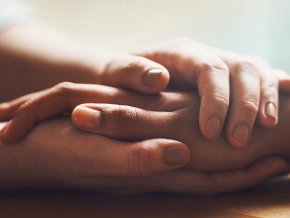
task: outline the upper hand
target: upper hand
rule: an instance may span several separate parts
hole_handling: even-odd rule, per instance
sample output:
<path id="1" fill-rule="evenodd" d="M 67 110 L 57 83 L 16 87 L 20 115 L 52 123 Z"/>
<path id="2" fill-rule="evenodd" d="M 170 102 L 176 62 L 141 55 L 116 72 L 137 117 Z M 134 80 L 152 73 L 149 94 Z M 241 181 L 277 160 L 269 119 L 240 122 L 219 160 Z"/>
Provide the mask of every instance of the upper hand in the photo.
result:
<path id="1" fill-rule="evenodd" d="M 143 56 L 161 64 L 169 71 L 171 78 L 171 86 L 179 88 L 186 88 L 196 86 L 198 90 L 201 100 L 199 119 L 199 124 L 202 134 L 208 139 L 216 139 L 219 135 L 226 123 L 227 138 L 232 145 L 239 147 L 245 146 L 248 143 L 256 118 L 258 123 L 265 127 L 272 127 L 276 125 L 278 121 L 278 89 L 279 77 L 277 70 L 273 69 L 261 58 L 250 56 L 245 56 L 230 52 L 214 49 L 199 43 L 186 39 L 174 40 L 153 46 L 146 47 L 133 53 Z"/>

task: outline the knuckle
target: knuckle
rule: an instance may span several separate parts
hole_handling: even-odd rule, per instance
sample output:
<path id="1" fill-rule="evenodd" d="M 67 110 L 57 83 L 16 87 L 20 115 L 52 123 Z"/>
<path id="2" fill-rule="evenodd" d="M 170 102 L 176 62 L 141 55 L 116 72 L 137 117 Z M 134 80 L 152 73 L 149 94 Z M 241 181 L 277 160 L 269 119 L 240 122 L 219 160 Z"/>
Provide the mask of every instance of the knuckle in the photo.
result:
<path id="1" fill-rule="evenodd" d="M 117 116 L 119 113 L 119 115 L 121 119 L 121 127 L 124 129 L 128 129 L 126 128 L 130 127 L 130 124 L 135 123 L 137 120 L 137 113 L 136 109 L 132 108 L 128 106 L 119 106 L 119 109 L 117 111 Z"/>
<path id="2" fill-rule="evenodd" d="M 254 62 L 246 60 L 241 60 L 243 61 L 240 61 L 234 64 L 234 71 L 238 73 L 246 73 L 254 75 L 258 74 L 256 73 L 261 71 L 258 68 L 257 64 L 254 63 Z"/>
<path id="3" fill-rule="evenodd" d="M 253 114 L 257 113 L 259 105 L 258 104 L 258 100 L 256 96 L 252 96 L 246 95 L 248 96 L 243 96 L 241 99 L 241 104 L 243 109 L 247 111 L 249 112 L 247 113 Z"/>
<path id="4" fill-rule="evenodd" d="M 269 97 L 267 98 L 271 98 L 273 97 L 278 98 L 278 86 L 274 85 L 276 84 L 270 83 L 272 84 L 268 84 L 264 87 L 264 91 L 262 93 L 262 97 L 266 98 Z"/>
<path id="5" fill-rule="evenodd" d="M 207 102 L 209 102 L 215 105 L 216 108 L 224 108 L 222 109 L 226 110 L 228 109 L 230 104 L 229 100 L 229 96 L 226 94 L 225 94 L 221 91 L 214 91 L 213 93 L 215 94 L 210 94 L 209 96 L 209 94 L 205 96 L 207 98 Z"/>
<path id="6" fill-rule="evenodd" d="M 133 74 L 137 72 L 140 68 L 142 66 L 141 59 L 140 57 L 132 56 L 119 56 L 112 58 L 107 65 L 106 70 L 106 71 L 113 72 L 124 73 Z"/>
<path id="7" fill-rule="evenodd" d="M 35 106 L 34 101 L 28 101 L 26 102 L 18 108 L 18 109 L 15 114 L 15 117 L 28 117 L 35 122 L 36 122 L 40 119 L 38 119 L 38 114 L 34 106 Z"/>
<path id="8" fill-rule="evenodd" d="M 74 88 L 74 83 L 70 82 L 62 82 L 60 83 L 55 86 L 55 91 L 56 89 L 57 93 L 61 94 L 65 94 L 65 95 L 70 93 Z"/>
<path id="9" fill-rule="evenodd" d="M 114 135 L 123 136 L 128 136 L 132 134 L 132 127 L 131 129 L 132 124 L 136 122 L 137 120 L 137 111 L 129 106 L 119 105 L 115 108 L 102 110 L 102 121 L 100 127 L 102 129 L 105 131 L 107 130 L 114 134 Z"/>
<path id="10" fill-rule="evenodd" d="M 213 101 L 218 105 L 222 105 L 224 108 L 228 108 L 229 106 L 229 98 L 224 95 L 220 94 L 216 94 L 212 96 Z"/>
<path id="11" fill-rule="evenodd" d="M 151 158 L 151 152 L 149 146 L 138 146 L 140 147 L 136 147 L 131 150 L 128 157 L 128 166 L 129 174 L 131 174 L 133 176 L 147 176 L 152 174 L 153 173 L 152 169 Z"/>
<path id="12" fill-rule="evenodd" d="M 122 70 L 120 71 L 130 74 L 136 73 L 139 70 L 141 65 L 139 60 L 135 60 L 137 59 L 133 60 L 132 60 L 126 63 L 122 66 Z"/>
<path id="13" fill-rule="evenodd" d="M 224 72 L 228 73 L 229 71 L 229 69 L 227 65 L 221 61 L 214 60 L 210 62 L 203 62 L 198 65 L 198 68 L 199 72 L 208 72 L 206 73 L 215 72 Z"/>
<path id="14" fill-rule="evenodd" d="M 28 101 L 26 102 L 22 105 L 20 106 L 16 113 L 19 114 L 23 114 L 27 113 L 29 114 L 34 113 L 34 109 L 33 111 L 34 106 L 33 101 Z"/>

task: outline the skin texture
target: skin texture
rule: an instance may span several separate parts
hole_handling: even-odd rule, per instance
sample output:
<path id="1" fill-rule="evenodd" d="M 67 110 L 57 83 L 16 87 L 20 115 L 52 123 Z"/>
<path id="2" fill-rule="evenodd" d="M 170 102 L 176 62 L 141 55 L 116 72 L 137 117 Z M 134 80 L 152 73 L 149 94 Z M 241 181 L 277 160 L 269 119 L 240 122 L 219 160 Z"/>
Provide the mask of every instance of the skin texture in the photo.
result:
<path id="1" fill-rule="evenodd" d="M 232 148 L 223 135 L 214 141 L 210 141 L 203 138 L 198 127 L 198 112 L 199 99 L 196 94 L 164 93 L 159 97 L 151 102 L 146 102 L 145 110 L 135 107 L 105 104 L 85 104 L 77 107 L 74 111 L 72 116 L 75 124 L 82 129 L 115 138 L 122 139 L 140 140 L 157 137 L 168 138 L 180 141 L 188 145 L 191 151 L 192 158 L 187 168 L 192 170 L 212 172 L 222 170 L 237 169 L 263 157 L 274 155 L 289 157 L 290 151 L 288 131 L 290 104 L 288 95 L 282 95 L 280 99 L 280 109 L 279 113 L 283 118 L 277 126 L 271 129 L 266 129 L 256 125 L 248 147 L 243 149 Z"/>
<path id="2" fill-rule="evenodd" d="M 93 83 L 132 89 L 143 93 L 152 94 L 165 90 L 170 80 L 170 87 L 184 88 L 185 87 L 196 88 L 201 98 L 201 108 L 199 116 L 199 126 L 204 137 L 208 139 L 216 139 L 225 125 L 227 129 L 227 137 L 231 145 L 242 147 L 247 144 L 256 118 L 261 125 L 268 127 L 276 126 L 278 119 L 278 87 L 279 77 L 269 65 L 260 58 L 244 56 L 217 50 L 193 41 L 185 39 L 174 40 L 147 47 L 132 54 L 127 54 L 109 51 L 102 51 L 70 38 L 39 22 L 31 22 L 12 26 L 0 33 L 0 71 L 6 73 L 0 83 L 0 101 L 7 101 L 23 95 L 29 93 L 45 89 L 64 81 L 83 83 Z M 26 82 L 28 77 L 33 83 Z M 211 103 L 215 107 L 208 107 Z M 7 103 L 2 108 L 7 108 Z"/>
<path id="3" fill-rule="evenodd" d="M 79 104 L 86 102 L 96 102 L 100 104 L 87 104 L 79 106 L 73 112 L 72 117 L 75 124 L 80 128 L 114 138 L 118 139 L 136 141 L 155 138 L 166 138 L 176 140 L 182 142 L 188 146 L 191 150 L 192 160 L 188 165 L 189 169 L 201 171 L 215 171 L 235 169 L 242 167 L 258 159 L 272 154 L 279 155 L 284 155 L 288 153 L 288 145 L 289 140 L 285 131 L 287 130 L 289 104 L 287 99 L 287 95 L 281 98 L 280 109 L 283 119 L 276 127 L 269 129 L 263 128 L 257 125 L 253 134 L 249 147 L 242 149 L 237 149 L 230 146 L 224 135 L 213 141 L 205 139 L 200 133 L 198 125 L 198 119 L 200 99 L 197 93 L 190 94 L 179 92 L 165 92 L 159 95 L 153 96 L 145 95 L 106 86 L 81 84 L 66 83 L 60 90 L 56 89 L 54 94 L 49 90 L 40 96 L 43 98 L 38 98 L 16 116 L 7 126 L 2 129 L 3 134 L 12 136 L 16 133 L 22 131 L 25 123 L 31 126 L 36 122 L 40 122 L 64 111 L 69 111 Z M 52 111 L 53 113 L 47 115 L 47 111 Z M 52 101 L 47 101 L 47 99 L 52 99 Z M 17 109 L 17 99 L 15 105 Z M 63 91 L 65 86 L 65 95 Z"/>
<path id="4" fill-rule="evenodd" d="M 82 83 L 105 84 L 133 89 L 145 93 L 157 93 L 165 89 L 169 80 L 169 75 L 167 70 L 161 65 L 146 58 L 119 52 L 100 50 L 70 37 L 42 23 L 37 21 L 28 23 L 20 23 L 9 27 L 0 33 L 0 64 L 1 74 L 5 81 L 3 79 L 0 84 L 0 100 L 5 101 L 10 100 L 23 95 L 48 88 L 65 81 Z M 143 80 L 150 70 L 159 73 L 160 79 L 154 84 L 145 84 Z M 25 82 L 29 77 L 29 82 Z"/>
<path id="5" fill-rule="evenodd" d="M 165 139 L 154 139 L 146 141 L 132 142 L 119 141 L 95 134 L 80 131 L 74 127 L 68 118 L 59 118 L 42 123 L 34 128 L 25 139 L 11 146 L 0 143 L 0 154 L 0 184 L 1 190 L 7 190 L 23 188 L 38 188 L 83 190 L 93 192 L 116 194 L 124 194 L 158 192 L 203 194 L 213 194 L 238 190 L 255 186 L 275 176 L 288 172 L 287 162 L 277 157 L 270 157 L 259 161 L 241 169 L 217 173 L 208 173 L 194 172 L 182 169 L 155 174 L 151 171 L 147 171 L 147 176 L 140 176 L 135 167 L 139 165 L 122 164 L 122 161 L 132 161 L 132 155 L 128 155 L 127 151 L 134 147 L 136 149 L 134 154 L 140 153 L 146 147 L 150 154 L 138 159 L 142 169 L 154 169 L 154 159 L 156 152 L 153 145 L 160 144 L 166 146 L 179 143 Z"/>
<path id="6" fill-rule="evenodd" d="M 284 73 L 271 68 L 266 61 L 259 57 L 249 56 L 216 49 L 202 44 L 189 39 L 178 39 L 145 47 L 134 52 L 134 54 L 143 56 L 159 63 L 166 67 L 170 73 L 173 80 L 172 86 L 179 89 L 184 87 L 186 82 L 197 87 L 198 92 L 201 99 L 201 107 L 199 117 L 199 124 L 202 134 L 209 139 L 216 139 L 222 130 L 224 125 L 227 130 L 226 134 L 230 143 L 236 147 L 245 147 L 250 138 L 251 132 L 257 118 L 257 122 L 261 125 L 267 127 L 272 127 L 276 125 L 278 120 L 278 85 L 280 75 Z M 209 106 L 214 105 L 214 107 Z"/>
<path id="7" fill-rule="evenodd" d="M 131 142 L 116 140 L 98 135 L 81 132 L 73 127 L 68 119 L 57 119 L 40 124 L 23 140 L 9 147 L 6 143 L 1 143 L 1 178 L 0 183 L 3 190 L 25 187 L 37 187 L 79 189 L 109 193 L 123 192 L 127 193 L 138 192 L 166 191 L 177 193 L 217 193 L 251 187 L 287 170 L 287 163 L 280 158 L 271 157 L 254 162 L 257 158 L 247 157 L 235 165 L 243 168 L 231 171 L 224 171 L 230 167 L 221 168 L 227 163 L 221 161 L 220 168 L 214 168 L 221 173 L 195 172 L 184 170 L 167 172 L 184 166 L 190 156 L 183 158 L 184 164 L 169 167 L 164 161 L 164 150 L 169 146 L 177 145 L 186 149 L 185 144 L 149 134 L 145 135 L 126 136 Z M 221 59 L 215 52 L 199 47 L 192 47 L 199 54 L 187 53 L 177 53 L 173 55 L 166 55 L 159 59 L 160 62 L 177 60 L 181 67 L 187 65 L 188 58 L 196 60 L 195 65 L 187 71 L 168 71 L 165 67 L 154 61 L 154 56 L 146 58 L 145 54 L 134 55 L 97 51 L 57 33 L 41 24 L 25 25 L 10 27 L 0 35 L 0 70 L 5 73 L 5 83 L 0 84 L 1 101 L 11 99 L 27 93 L 44 89 L 63 81 L 95 83 L 127 88 L 150 94 L 164 90 L 168 82 L 170 73 L 172 84 L 197 85 L 200 96 L 204 97 L 202 90 L 210 90 L 217 86 L 229 89 L 228 72 L 230 68 L 224 59 L 222 67 L 211 64 L 211 60 Z M 4 121 L 13 117 L 17 129 L 23 125 L 27 128 L 19 135 L 20 139 L 35 123 L 72 110 L 78 104 L 88 102 L 124 104 L 135 106 L 149 110 L 164 110 L 174 122 L 181 109 L 181 116 L 188 109 L 193 113 L 199 109 L 190 107 L 198 95 L 190 96 L 189 105 L 184 104 L 189 98 L 180 97 L 180 93 L 152 96 L 146 96 L 113 88 L 103 95 L 92 95 L 101 91 L 102 85 L 97 90 L 84 87 L 79 93 L 79 88 L 69 83 L 63 83 L 48 90 L 30 95 L 1 105 L 0 113 Z M 108 134 L 115 138 L 125 137 L 126 116 L 135 117 L 130 109 L 121 108 L 114 119 L 120 119 L 114 125 L 125 125 L 116 132 Z M 194 164 L 190 163 L 187 168 L 199 171 L 213 171 L 211 164 L 199 168 L 200 158 Z M 159 130 L 172 121 L 161 122 L 158 129 L 154 120 L 150 116 L 145 119 L 150 128 Z M 191 80 L 196 71 L 211 81 L 209 89 L 204 85 L 206 80 Z M 220 102 L 213 98 L 213 102 L 221 103 L 221 119 L 225 118 L 227 107 L 227 101 Z M 154 77 L 159 74 L 159 79 L 152 85 L 145 77 L 152 69 Z M 194 131 L 204 124 L 191 117 L 184 123 L 195 125 Z M 192 153 L 196 152 L 190 138 L 178 136 L 181 141 L 187 141 Z M 249 68 L 256 82 L 262 78 L 255 69 Z M 256 115 L 258 110 L 254 107 L 249 124 Z M 225 97 L 226 101 L 229 97 L 228 90 L 221 90 Z M 1 133 L 5 134 L 19 131 L 8 131 L 6 126 Z M 277 94 L 277 83 L 272 88 L 274 95 Z M 260 99 L 259 90 L 254 90 L 255 97 Z M 206 120 L 211 111 L 199 118 Z M 187 75 L 182 79 L 178 79 L 181 72 Z M 201 149 L 200 154 L 205 156 L 206 151 Z M 28 79 L 34 83 L 22 83 Z M 245 75 L 242 70 L 238 75 Z M 222 87 L 220 81 L 226 82 Z M 90 100 L 86 96 L 92 94 Z M 152 99 L 156 106 L 152 107 Z M 150 141 L 141 139 L 148 137 Z M 146 108 L 148 103 L 152 108 Z M 166 50 L 160 48 L 161 53 Z M 128 149 L 121 149 L 124 145 Z M 149 176 L 137 178 L 145 175 Z"/>

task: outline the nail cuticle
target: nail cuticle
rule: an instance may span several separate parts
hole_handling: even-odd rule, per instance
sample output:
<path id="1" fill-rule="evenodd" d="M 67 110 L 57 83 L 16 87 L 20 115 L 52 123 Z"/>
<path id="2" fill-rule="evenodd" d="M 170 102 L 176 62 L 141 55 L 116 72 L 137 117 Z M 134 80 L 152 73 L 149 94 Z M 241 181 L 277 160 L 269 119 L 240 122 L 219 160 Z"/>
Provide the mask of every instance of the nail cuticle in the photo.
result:
<path id="1" fill-rule="evenodd" d="M 236 125 L 233 132 L 233 137 L 240 142 L 244 144 L 245 143 L 248 141 L 249 135 L 249 130 L 250 132 L 248 125 L 244 123 L 239 123 L 241 124 Z"/>

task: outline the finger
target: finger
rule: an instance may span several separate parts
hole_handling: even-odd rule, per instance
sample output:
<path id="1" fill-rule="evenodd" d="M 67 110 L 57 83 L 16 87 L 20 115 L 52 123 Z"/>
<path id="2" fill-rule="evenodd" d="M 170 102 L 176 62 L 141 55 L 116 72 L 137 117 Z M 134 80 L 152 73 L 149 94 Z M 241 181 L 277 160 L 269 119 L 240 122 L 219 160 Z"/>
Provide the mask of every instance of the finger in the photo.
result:
<path id="1" fill-rule="evenodd" d="M 197 85 L 201 100 L 199 119 L 199 123 L 202 134 L 209 139 L 215 139 L 219 136 L 224 124 L 229 106 L 229 70 L 226 64 L 210 50 L 204 45 L 185 39 L 173 41 L 173 42 L 163 48 L 163 46 L 155 48 L 144 49 L 139 53 L 144 56 L 162 63 L 170 72 L 171 79 L 175 84 L 178 83 L 182 84 L 182 89 L 187 84 Z"/>
<path id="2" fill-rule="evenodd" d="M 290 75 L 284 71 L 279 69 L 275 69 L 272 71 L 277 74 L 279 81 L 279 91 L 286 92 L 290 92 Z"/>
<path id="3" fill-rule="evenodd" d="M 104 74 L 101 76 L 102 78 L 101 84 L 117 87 L 122 87 L 128 88 L 145 93 L 150 94 L 154 94 L 158 93 L 162 91 L 167 87 L 169 80 L 169 73 L 166 68 L 159 64 L 146 58 L 137 56 L 129 55 L 119 56 L 111 61 L 106 68 Z"/>
<path id="4" fill-rule="evenodd" d="M 220 63 L 220 67 L 212 65 L 208 65 L 208 67 L 203 68 L 199 74 L 197 82 L 199 92 L 201 99 L 200 111 L 199 118 L 200 128 L 203 135 L 207 138 L 212 140 L 217 138 L 219 136 L 224 124 L 226 118 L 229 105 L 229 70 Z"/>
<path id="5" fill-rule="evenodd" d="M 126 92 L 119 89 L 104 86 L 83 84 L 61 83 L 53 88 L 41 92 L 39 96 L 26 102 L 17 110 L 12 120 L 7 123 L 2 129 L 0 133 L 0 139 L 5 142 L 13 142 L 22 138 L 36 123 L 60 114 L 66 111 L 70 111 L 77 105 L 87 102 L 127 104 L 139 107 L 144 107 L 144 104 L 158 98 L 155 98 L 147 96 L 142 96 L 130 92 Z"/>
<path id="6" fill-rule="evenodd" d="M 138 142 L 121 142 L 109 138 L 103 137 L 99 139 L 98 145 L 102 144 L 104 146 L 96 146 L 96 144 L 92 144 L 88 160 L 91 160 L 89 169 L 95 169 L 94 172 L 98 172 L 98 175 L 92 174 L 91 177 L 110 176 L 146 176 L 166 171 L 176 170 L 177 169 L 185 166 L 190 160 L 190 152 L 187 146 L 181 142 L 165 139 L 154 139 Z M 95 137 L 95 135 L 89 134 L 85 134 L 89 137 Z M 91 145 L 87 145 L 86 149 Z"/>
<path id="7" fill-rule="evenodd" d="M 29 94 L 18 98 L 14 100 L 8 102 L 4 102 L 0 104 L 0 121 L 6 121 L 12 118 L 14 113 L 18 110 L 18 108 L 28 100 L 37 94 L 33 93 L 33 94 Z"/>
<path id="8" fill-rule="evenodd" d="M 266 68 L 265 68 L 263 73 L 261 76 L 261 90 L 260 103 L 258 115 L 258 120 L 261 125 L 265 127 L 273 127 L 277 125 L 278 121 L 279 102 L 278 93 L 279 89 L 278 84 L 278 79 L 276 75 L 274 74 L 270 74 L 270 69 Z"/>
<path id="9" fill-rule="evenodd" d="M 173 124 L 175 118 L 173 113 L 169 112 L 150 111 L 134 107 L 122 105 L 102 104 L 83 104 L 85 105 L 80 105 L 75 108 L 72 114 L 72 121 L 78 128 L 114 138 L 128 140 L 139 140 L 160 137 L 166 138 L 171 137 L 171 138 L 178 134 L 176 130 L 178 127 Z"/>
<path id="10" fill-rule="evenodd" d="M 179 193 L 208 194 L 214 194 L 226 192 L 230 192 L 249 188 L 253 187 L 266 181 L 271 178 L 288 172 L 289 170 L 286 161 L 280 158 L 274 157 L 270 157 L 258 161 L 250 166 L 242 169 L 224 172 L 216 173 L 212 173 L 192 172 L 184 170 L 181 170 L 174 172 L 162 174 L 159 179 L 152 179 L 152 181 L 146 181 L 148 184 L 148 186 L 155 186 L 160 187 L 158 191 L 162 191 L 174 193 Z M 163 187 L 158 186 L 157 182 L 161 182 L 164 181 L 171 181 L 162 183 Z"/>
<path id="11" fill-rule="evenodd" d="M 227 127 L 227 137 L 229 141 L 233 146 L 238 147 L 245 147 L 250 137 L 251 132 L 257 116 L 259 106 L 260 96 L 260 74 L 252 65 L 245 63 L 237 65 L 233 69 L 231 81 L 231 107 L 228 120 Z"/>
<path id="12" fill-rule="evenodd" d="M 281 158 L 275 157 L 269 157 L 264 159 L 260 160 L 245 168 L 240 170 L 236 170 L 219 174 L 214 174 L 209 177 L 213 180 L 210 180 L 208 191 L 212 193 L 217 193 L 234 191 L 244 189 L 250 188 L 262 183 L 275 176 L 278 176 L 290 172 L 286 161 Z"/>

